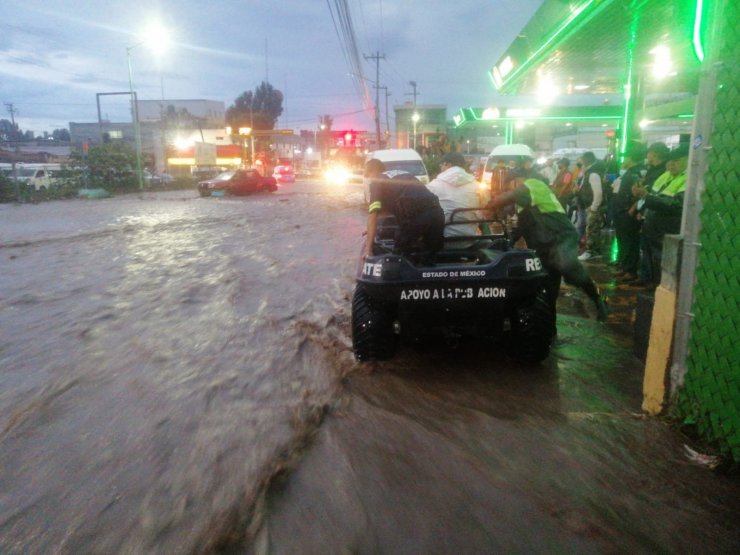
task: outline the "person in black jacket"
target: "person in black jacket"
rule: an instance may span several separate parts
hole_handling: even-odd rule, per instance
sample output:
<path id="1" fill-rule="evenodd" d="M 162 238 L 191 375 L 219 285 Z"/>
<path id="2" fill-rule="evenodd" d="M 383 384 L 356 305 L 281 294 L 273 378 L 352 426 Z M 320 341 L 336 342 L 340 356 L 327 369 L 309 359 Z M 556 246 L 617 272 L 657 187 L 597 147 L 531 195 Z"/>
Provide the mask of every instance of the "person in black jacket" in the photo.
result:
<path id="1" fill-rule="evenodd" d="M 370 201 L 368 212 L 367 234 L 364 252 L 366 257 L 371 255 L 376 234 L 378 218 L 381 211 L 389 212 L 395 216 L 398 228 L 396 232 L 393 252 L 407 256 L 419 252 L 419 262 L 424 265 L 433 265 L 436 253 L 443 247 L 444 215 L 437 196 L 430 191 L 415 177 L 408 173 L 400 171 L 385 171 L 385 167 L 380 160 L 372 159 L 366 163 L 364 174 L 370 181 Z"/>
<path id="2" fill-rule="evenodd" d="M 639 184 L 648 191 L 652 191 L 652 186 L 658 178 L 667 171 L 667 161 L 670 150 L 663 142 L 657 142 L 651 144 L 648 148 L 646 158 L 647 162 L 646 167 L 646 172 Z M 638 272 L 639 279 L 629 282 L 630 286 L 652 289 L 659 280 L 661 275 L 655 275 L 650 250 L 650 246 L 646 243 L 644 235 L 641 230 L 640 237 L 640 256 Z M 637 216 L 641 226 L 643 225 L 644 214 L 639 214 L 635 206 L 632 210 Z"/>
<path id="3" fill-rule="evenodd" d="M 681 225 L 689 149 L 684 143 L 668 154 L 667 171 L 654 182 L 650 191 L 638 185 L 633 187 L 633 194 L 639 199 L 637 207 L 644 215 L 642 231 L 643 243 L 646 247 L 645 257 L 650 265 L 654 281 L 646 286 L 651 289 L 657 286 L 660 278 L 663 241 L 665 235 L 679 233 Z"/>
<path id="4" fill-rule="evenodd" d="M 622 166 L 623 173 L 619 179 L 618 188 L 615 192 L 613 199 L 615 232 L 618 246 L 618 257 L 617 264 L 621 272 L 617 276 L 620 282 L 630 282 L 638 279 L 638 268 L 640 252 L 640 223 L 633 207 L 637 200 L 632 191 L 632 187 L 638 184 L 647 171 L 643 163 L 646 153 L 644 145 L 634 144 L 627 150 Z"/>

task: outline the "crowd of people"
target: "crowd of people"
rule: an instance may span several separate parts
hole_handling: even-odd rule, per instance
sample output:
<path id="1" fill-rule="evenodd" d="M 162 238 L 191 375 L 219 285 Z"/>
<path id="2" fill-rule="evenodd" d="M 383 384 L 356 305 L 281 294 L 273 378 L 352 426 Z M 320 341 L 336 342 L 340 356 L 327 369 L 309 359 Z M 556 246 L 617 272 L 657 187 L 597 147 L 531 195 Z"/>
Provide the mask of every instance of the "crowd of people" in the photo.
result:
<path id="1" fill-rule="evenodd" d="M 481 208 L 504 217 L 515 215 L 517 222 L 512 239 L 523 238 L 527 247 L 536 251 L 548 273 L 548 297 L 554 309 L 562 280 L 579 288 L 593 301 L 598 320 L 607 320 L 607 304 L 582 263 L 600 261 L 617 266 L 619 282 L 653 290 L 659 282 L 663 236 L 679 232 L 689 150 L 684 144 L 671 151 L 663 142 L 646 145 L 635 143 L 626 152 L 618 174 L 608 173 L 606 164 L 590 152 L 584 152 L 573 165 L 569 159 L 551 160 L 538 169 L 532 156 L 522 156 L 506 162 L 501 160 L 493 170 L 490 182 L 490 202 L 479 207 L 478 182 L 468 171 L 465 159 L 460 153 L 450 152 L 441 159 L 441 171 L 426 187 L 411 175 L 401 172 L 386 172 L 382 162 L 374 159 L 366 163 L 365 175 L 370 181 L 370 199 L 365 257 L 371 255 L 379 214 L 384 211 L 395 215 L 398 226 L 394 251 L 404 255 L 416 250 L 422 264 L 434 265 L 436 255 L 445 245 L 444 237 L 462 236 L 467 238 L 476 234 L 477 224 L 445 226 L 454 210 L 460 208 Z M 618 247 L 617 260 L 606 260 L 612 249 L 602 240 L 604 228 L 614 229 Z M 473 211 L 468 217 L 478 219 Z"/>
<path id="2" fill-rule="evenodd" d="M 663 238 L 667 234 L 679 233 L 680 228 L 688 158 L 688 145 L 680 145 L 671 151 L 662 141 L 647 145 L 635 142 L 629 145 L 617 174 L 609 172 L 605 163 L 596 159 L 592 152 L 584 152 L 573 167 L 568 159 L 556 160 L 557 170 L 552 178 L 548 178 L 545 170 L 551 163 L 546 164 L 541 172 L 579 232 L 579 261 L 601 261 L 617 267 L 617 282 L 652 291 L 660 281 Z M 617 260 L 604 260 L 612 254 L 611 244 L 604 241 L 603 229 L 613 230 L 617 243 Z"/>

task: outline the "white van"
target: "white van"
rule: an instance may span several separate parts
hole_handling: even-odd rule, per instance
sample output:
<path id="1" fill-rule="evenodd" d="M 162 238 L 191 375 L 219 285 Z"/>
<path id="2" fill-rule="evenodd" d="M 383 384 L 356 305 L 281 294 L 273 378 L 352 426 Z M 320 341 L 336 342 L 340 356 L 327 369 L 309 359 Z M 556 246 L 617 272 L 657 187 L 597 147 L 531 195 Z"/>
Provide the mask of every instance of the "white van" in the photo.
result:
<path id="1" fill-rule="evenodd" d="M 19 182 L 33 187 L 36 191 L 45 192 L 55 183 L 55 176 L 61 169 L 61 164 L 17 164 L 16 170 Z"/>
<path id="2" fill-rule="evenodd" d="M 506 144 L 495 147 L 488 156 L 482 177 L 482 184 L 486 185 L 490 185 L 493 170 L 496 166 L 498 161 L 504 161 L 507 166 L 511 164 L 520 161 L 523 157 L 528 157 L 535 161 L 535 153 L 528 145 L 522 144 Z"/>
<path id="3" fill-rule="evenodd" d="M 426 184 L 430 181 L 427 170 L 420 155 L 414 149 L 386 149 L 371 152 L 366 155 L 366 161 L 372 159 L 379 159 L 385 166 L 386 170 L 399 170 L 407 172 L 413 175 L 423 183 Z"/>
<path id="4" fill-rule="evenodd" d="M 429 184 L 429 179 L 428 172 L 420 155 L 413 149 L 384 149 L 371 152 L 366 155 L 366 162 L 372 159 L 380 160 L 384 165 L 387 171 L 397 170 L 406 172 L 414 176 L 424 184 Z M 365 200 L 369 201 L 368 179 L 363 179 Z"/>

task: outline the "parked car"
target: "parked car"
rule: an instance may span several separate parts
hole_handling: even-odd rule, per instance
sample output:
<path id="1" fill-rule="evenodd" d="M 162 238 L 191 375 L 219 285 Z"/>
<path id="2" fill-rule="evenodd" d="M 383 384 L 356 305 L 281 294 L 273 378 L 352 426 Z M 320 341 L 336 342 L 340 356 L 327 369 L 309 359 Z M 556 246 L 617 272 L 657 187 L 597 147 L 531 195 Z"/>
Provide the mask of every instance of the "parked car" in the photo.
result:
<path id="1" fill-rule="evenodd" d="M 159 186 L 163 183 L 160 176 L 149 171 L 145 169 L 142 173 L 143 173 L 143 178 L 145 183 L 149 186 Z"/>
<path id="2" fill-rule="evenodd" d="M 174 181 L 174 177 L 172 175 L 165 173 L 158 174 L 152 172 L 148 170 L 143 170 L 143 175 L 145 183 L 150 186 L 161 186 L 168 185 Z"/>
<path id="3" fill-rule="evenodd" d="M 296 177 L 295 172 L 293 167 L 288 165 L 279 165 L 274 168 L 273 176 L 278 183 L 291 183 L 295 182 Z"/>
<path id="4" fill-rule="evenodd" d="M 238 169 L 224 172 L 209 180 L 198 182 L 198 190 L 201 196 L 217 196 L 225 194 L 240 195 L 245 195 L 264 191 L 273 192 L 277 190 L 277 183 L 274 177 L 270 176 L 262 176 L 257 170 L 251 169 Z"/>

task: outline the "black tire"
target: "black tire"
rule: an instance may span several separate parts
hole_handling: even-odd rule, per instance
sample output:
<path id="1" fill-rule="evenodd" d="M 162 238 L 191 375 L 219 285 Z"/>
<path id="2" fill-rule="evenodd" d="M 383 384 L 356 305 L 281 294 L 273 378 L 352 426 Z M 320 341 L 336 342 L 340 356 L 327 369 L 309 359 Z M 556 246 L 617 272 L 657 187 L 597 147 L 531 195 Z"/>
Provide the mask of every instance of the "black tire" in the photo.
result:
<path id="1" fill-rule="evenodd" d="M 269 183 L 271 184 L 268 184 L 267 189 L 270 192 L 275 192 L 279 189 L 278 188 L 277 184 L 273 183 Z"/>
<path id="2" fill-rule="evenodd" d="M 355 289 L 352 302 L 352 335 L 353 351 L 356 361 L 385 360 L 392 358 L 396 349 L 397 337 L 393 331 L 394 312 L 389 307 L 372 300 L 363 286 L 358 284 Z"/>
<path id="3" fill-rule="evenodd" d="M 532 305 L 517 308 L 511 318 L 513 341 L 509 342 L 510 355 L 514 358 L 523 362 L 532 363 L 539 362 L 545 359 L 549 354 L 555 317 L 553 310 L 549 303 L 546 291 L 542 289 L 537 294 Z"/>

